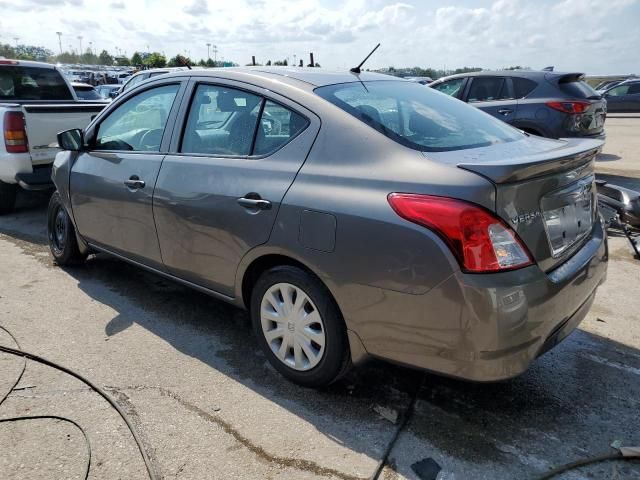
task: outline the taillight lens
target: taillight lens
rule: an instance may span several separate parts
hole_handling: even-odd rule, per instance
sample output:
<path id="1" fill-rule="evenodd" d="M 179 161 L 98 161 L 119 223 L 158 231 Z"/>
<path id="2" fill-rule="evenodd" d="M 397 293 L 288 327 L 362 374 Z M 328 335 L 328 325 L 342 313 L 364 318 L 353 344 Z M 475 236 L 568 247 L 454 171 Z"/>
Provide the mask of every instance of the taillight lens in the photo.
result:
<path id="1" fill-rule="evenodd" d="M 580 114 L 585 112 L 589 108 L 591 104 L 589 102 L 581 101 L 569 101 L 561 102 L 555 101 L 551 101 L 546 103 L 546 105 L 556 110 L 560 111 L 564 113 L 575 114 Z"/>
<path id="2" fill-rule="evenodd" d="M 23 153 L 28 152 L 28 145 L 23 112 L 11 111 L 4 114 L 4 136 L 6 151 L 9 153 Z"/>
<path id="3" fill-rule="evenodd" d="M 476 273 L 509 270 L 525 267 L 533 263 L 527 250 L 518 239 L 514 231 L 498 218 L 483 208 L 461 200 L 444 197 L 417 194 L 393 193 L 388 196 L 388 201 L 396 213 L 407 220 L 435 231 L 448 245 L 465 271 Z"/>

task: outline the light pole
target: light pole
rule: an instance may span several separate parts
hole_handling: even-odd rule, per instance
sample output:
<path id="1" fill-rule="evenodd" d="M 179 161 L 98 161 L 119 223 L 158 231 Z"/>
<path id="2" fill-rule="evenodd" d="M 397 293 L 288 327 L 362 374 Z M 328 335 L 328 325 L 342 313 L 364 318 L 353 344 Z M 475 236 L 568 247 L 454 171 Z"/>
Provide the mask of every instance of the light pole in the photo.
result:
<path id="1" fill-rule="evenodd" d="M 214 61 L 214 65 L 218 64 L 217 63 L 217 55 L 218 49 L 216 45 L 213 45 Z"/>
<path id="2" fill-rule="evenodd" d="M 16 48 L 18 47 L 18 43 L 19 37 L 13 37 L 14 40 L 16 44 Z"/>
<path id="3" fill-rule="evenodd" d="M 207 49 L 207 60 L 211 59 L 210 58 L 210 51 L 211 43 L 206 43 Z"/>
<path id="4" fill-rule="evenodd" d="M 59 44 L 60 54 L 64 53 L 62 51 L 61 39 L 62 33 L 63 32 L 58 32 L 60 31 L 56 32 L 57 35 L 59 40 Z"/>
<path id="5" fill-rule="evenodd" d="M 93 54 L 93 42 L 91 41 L 89 41 L 89 49 L 91 54 Z"/>
<path id="6" fill-rule="evenodd" d="M 77 36 L 77 38 L 79 41 L 79 55 L 82 55 L 83 53 L 82 46 L 82 42 L 83 36 Z"/>

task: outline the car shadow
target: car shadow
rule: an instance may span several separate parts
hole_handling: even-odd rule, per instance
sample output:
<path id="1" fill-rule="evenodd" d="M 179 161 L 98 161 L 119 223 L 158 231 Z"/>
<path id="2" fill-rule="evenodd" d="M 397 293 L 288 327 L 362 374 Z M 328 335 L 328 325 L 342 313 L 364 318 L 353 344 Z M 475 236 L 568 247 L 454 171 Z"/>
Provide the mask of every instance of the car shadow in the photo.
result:
<path id="1" fill-rule="evenodd" d="M 498 465 L 519 465 L 527 476 L 539 470 L 539 465 L 526 460 L 531 456 L 553 463 L 568 461 L 578 456 L 606 449 L 611 441 L 618 439 L 629 445 L 640 443 L 640 431 L 637 427 L 640 392 L 640 351 L 584 331 L 577 331 L 555 349 L 543 356 L 522 376 L 508 381 L 490 384 L 470 383 L 412 370 L 373 360 L 326 389 L 311 391 L 288 382 L 270 367 L 252 335 L 247 314 L 232 306 L 105 255 L 90 256 L 84 266 L 64 270 L 78 281 L 78 287 L 92 299 L 113 309 L 115 315 L 105 326 L 105 334 L 112 338 L 136 324 L 165 341 L 179 352 L 196 359 L 310 423 L 322 434 L 349 449 L 378 460 L 396 427 L 372 411 L 378 405 L 403 412 L 420 385 L 415 414 L 409 425 L 409 433 L 420 441 L 416 455 L 435 457 L 441 464 L 458 463 L 486 472 Z M 46 219 L 46 203 L 43 197 L 39 204 L 14 215 L 27 222 L 21 226 L 13 217 L 0 219 L 0 233 L 40 246 L 46 244 L 46 234 L 40 226 L 34 233 L 32 222 Z M 406 463 L 398 464 L 396 470 L 412 478 Z M 614 321 L 616 312 L 612 312 L 606 321 Z"/>
<path id="2" fill-rule="evenodd" d="M 611 154 L 601 153 L 597 155 L 596 162 L 605 162 L 621 160 L 623 158 L 619 156 L 614 154 Z"/>

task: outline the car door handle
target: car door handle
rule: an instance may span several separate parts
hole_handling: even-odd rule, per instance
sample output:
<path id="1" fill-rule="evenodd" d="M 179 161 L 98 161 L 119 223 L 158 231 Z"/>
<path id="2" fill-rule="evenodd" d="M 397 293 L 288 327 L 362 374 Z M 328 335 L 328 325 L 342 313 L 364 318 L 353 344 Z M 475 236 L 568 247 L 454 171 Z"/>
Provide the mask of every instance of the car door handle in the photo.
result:
<path id="1" fill-rule="evenodd" d="M 513 110 L 511 109 L 498 109 L 497 112 L 502 115 L 507 115 L 513 112 Z"/>
<path id="2" fill-rule="evenodd" d="M 266 210 L 271 209 L 272 205 L 270 201 L 259 198 L 251 198 L 243 197 L 237 199 L 238 204 L 245 208 L 251 209 Z"/>
<path id="3" fill-rule="evenodd" d="M 146 184 L 142 179 L 141 181 L 137 175 L 132 175 L 129 179 L 124 181 L 124 184 L 129 188 L 133 189 L 137 189 L 144 188 Z"/>

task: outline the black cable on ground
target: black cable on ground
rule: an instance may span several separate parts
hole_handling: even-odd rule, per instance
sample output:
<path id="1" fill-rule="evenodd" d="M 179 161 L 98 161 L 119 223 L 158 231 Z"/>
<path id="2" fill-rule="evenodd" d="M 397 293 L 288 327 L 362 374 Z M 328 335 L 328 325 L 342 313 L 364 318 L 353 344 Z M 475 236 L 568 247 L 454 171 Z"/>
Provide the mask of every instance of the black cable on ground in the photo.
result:
<path id="1" fill-rule="evenodd" d="M 2 352 L 22 357 L 26 360 L 31 360 L 53 368 L 72 376 L 85 384 L 101 396 L 116 410 L 127 426 L 131 433 L 143 459 L 148 474 L 151 480 L 159 479 L 154 470 L 151 462 L 133 425 L 121 407 L 105 392 L 86 378 L 72 370 L 37 355 L 22 351 L 21 349 L 16 349 L 0 345 L 0 352 Z M 16 345 L 19 345 L 14 336 L 5 328 L 0 325 L 0 329 L 6 332 L 16 341 Z M 74 424 L 82 430 L 82 428 L 74 422 L 60 417 L 63 420 Z M 22 376 L 24 370 L 10 391 L 15 387 Z M 84 430 L 85 438 L 87 438 Z"/>
<path id="2" fill-rule="evenodd" d="M 559 475 L 578 468 L 589 465 L 605 461 L 618 460 L 636 460 L 640 459 L 640 454 L 626 454 L 619 450 L 619 451 L 613 453 L 609 452 L 594 456 L 585 458 L 557 467 L 542 475 L 534 478 L 534 480 L 548 480 Z"/>
<path id="3" fill-rule="evenodd" d="M 423 374 L 411 399 L 410 403 L 405 412 L 400 423 L 398 425 L 391 440 L 388 444 L 383 455 L 379 461 L 374 472 L 369 478 L 369 480 L 378 480 L 379 477 L 383 469 L 387 463 L 388 458 L 392 451 L 402 430 L 405 428 L 413 414 L 418 395 L 425 379 L 425 375 Z"/>
<path id="4" fill-rule="evenodd" d="M 72 420 L 67 418 L 53 415 L 38 415 L 36 416 L 31 416 L 13 417 L 0 419 L 0 423 L 47 419 L 51 419 L 65 422 L 74 425 L 82 434 L 84 438 L 87 451 L 87 458 L 85 464 L 85 473 L 83 479 L 88 480 L 92 456 L 91 445 L 88 436 L 83 428 L 79 424 Z"/>
<path id="5" fill-rule="evenodd" d="M 23 361 L 23 365 L 20 373 L 15 381 L 4 396 L 0 400 L 0 405 L 1 405 L 18 384 L 22 378 L 26 369 L 26 362 L 27 364 L 26 357 Z M 0 325 L 0 329 L 7 333 L 14 342 L 18 350 L 21 350 L 20 344 L 12 333 L 5 328 Z"/>

